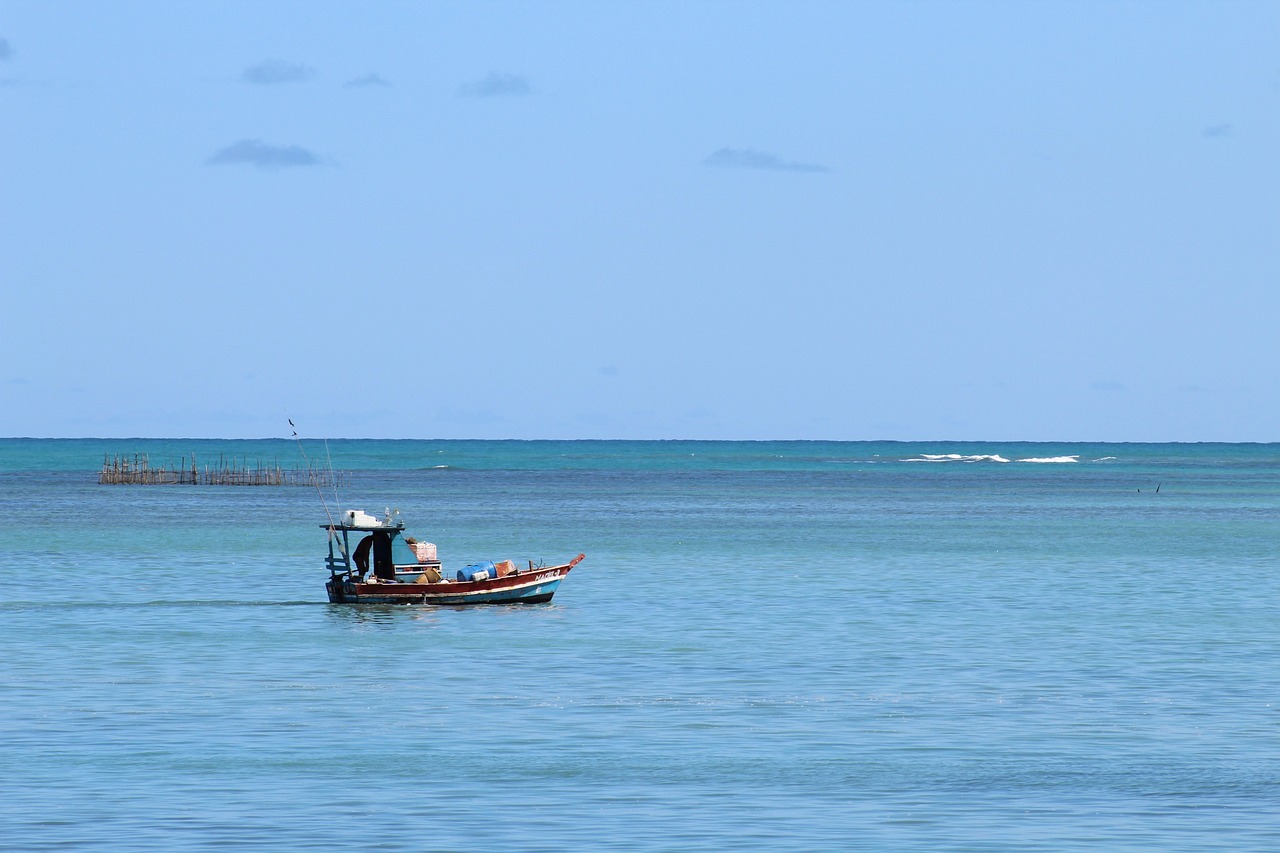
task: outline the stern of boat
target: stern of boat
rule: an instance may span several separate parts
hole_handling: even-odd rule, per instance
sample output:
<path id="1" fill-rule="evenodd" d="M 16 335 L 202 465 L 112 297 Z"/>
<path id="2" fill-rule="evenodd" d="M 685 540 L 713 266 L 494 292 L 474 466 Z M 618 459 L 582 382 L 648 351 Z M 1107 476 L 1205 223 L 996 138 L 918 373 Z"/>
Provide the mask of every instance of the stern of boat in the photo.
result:
<path id="1" fill-rule="evenodd" d="M 333 575 L 326 583 L 326 590 L 328 597 L 329 603 L 345 603 L 346 597 L 345 583 L 343 578 L 338 575 Z"/>

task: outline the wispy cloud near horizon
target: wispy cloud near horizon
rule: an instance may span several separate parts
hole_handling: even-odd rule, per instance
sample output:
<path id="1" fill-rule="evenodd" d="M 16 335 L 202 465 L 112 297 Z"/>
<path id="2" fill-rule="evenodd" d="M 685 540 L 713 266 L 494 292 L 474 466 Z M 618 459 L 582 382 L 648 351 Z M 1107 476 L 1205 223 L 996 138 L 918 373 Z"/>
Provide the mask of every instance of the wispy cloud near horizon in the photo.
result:
<path id="1" fill-rule="evenodd" d="M 392 87 L 391 83 L 380 75 L 376 73 L 371 73 L 350 80 L 343 84 L 347 87 L 357 88 L 380 87 Z"/>
<path id="2" fill-rule="evenodd" d="M 243 139 L 216 152 L 204 161 L 208 165 L 251 165 L 260 169 L 277 170 L 300 166 L 315 166 L 321 163 L 320 158 L 308 149 L 295 145 L 282 146 L 269 144 L 257 139 Z"/>
<path id="3" fill-rule="evenodd" d="M 246 82 L 256 85 L 274 85 L 309 81 L 315 77 L 316 73 L 313 69 L 305 65 L 277 60 L 268 60 L 248 68 L 242 73 L 242 77 Z"/>
<path id="4" fill-rule="evenodd" d="M 483 98 L 509 96 L 526 96 L 532 94 L 532 88 L 527 77 L 520 75 L 505 73 L 492 72 L 482 80 L 464 84 L 459 87 L 458 94 L 463 97 Z"/>
<path id="5" fill-rule="evenodd" d="M 823 173 L 831 171 L 823 165 L 788 161 L 784 160 L 776 155 L 751 149 L 737 149 L 725 147 L 714 152 L 703 160 L 704 165 L 722 168 L 817 173 Z"/>

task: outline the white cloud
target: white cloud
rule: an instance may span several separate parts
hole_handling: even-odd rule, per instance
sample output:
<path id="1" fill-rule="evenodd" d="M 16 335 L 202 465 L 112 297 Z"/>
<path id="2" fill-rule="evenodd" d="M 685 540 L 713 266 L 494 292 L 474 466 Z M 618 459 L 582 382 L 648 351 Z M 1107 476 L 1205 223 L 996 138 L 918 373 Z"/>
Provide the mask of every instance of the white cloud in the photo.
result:
<path id="1" fill-rule="evenodd" d="M 320 164 L 320 159 L 311 151 L 300 146 L 292 145 L 282 146 L 269 144 L 257 139 L 244 139 L 219 150 L 205 161 L 208 165 L 230 165 L 243 164 L 265 169 L 282 169 L 297 166 L 311 166 Z"/>
<path id="2" fill-rule="evenodd" d="M 721 148 L 704 159 L 704 165 L 726 168 L 749 169 L 800 172 L 824 172 L 831 171 L 823 165 L 786 161 L 774 154 L 748 149 Z"/>
<path id="3" fill-rule="evenodd" d="M 524 76 L 506 73 L 492 72 L 482 80 L 465 84 L 459 88 L 459 96 L 478 97 L 522 96 L 531 94 L 532 90 L 529 80 Z"/>
<path id="4" fill-rule="evenodd" d="M 362 88 L 373 87 L 389 87 L 393 84 L 375 72 L 347 81 L 344 85 L 348 87 Z"/>
<path id="5" fill-rule="evenodd" d="M 244 81 L 257 85 L 271 85 L 309 81 L 315 77 L 315 70 L 304 65 L 275 60 L 268 60 L 246 69 L 242 74 Z"/>

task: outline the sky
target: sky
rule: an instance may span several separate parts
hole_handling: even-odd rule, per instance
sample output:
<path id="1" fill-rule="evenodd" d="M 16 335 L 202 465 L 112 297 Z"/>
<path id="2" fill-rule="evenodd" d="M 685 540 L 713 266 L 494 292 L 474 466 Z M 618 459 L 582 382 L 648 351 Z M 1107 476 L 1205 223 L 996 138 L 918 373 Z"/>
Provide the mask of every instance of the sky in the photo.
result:
<path id="1" fill-rule="evenodd" d="M 0 1 L 0 437 L 290 437 L 290 417 L 304 437 L 1148 441 L 1280 441 L 1280 2 L 912 2 L 259 2 Z"/>

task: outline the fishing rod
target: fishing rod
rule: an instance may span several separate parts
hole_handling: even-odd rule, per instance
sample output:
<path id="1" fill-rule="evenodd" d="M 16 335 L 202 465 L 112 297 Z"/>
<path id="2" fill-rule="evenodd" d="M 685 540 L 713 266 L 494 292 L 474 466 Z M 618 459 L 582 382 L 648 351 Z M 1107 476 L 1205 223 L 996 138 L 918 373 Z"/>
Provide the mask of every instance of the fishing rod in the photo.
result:
<path id="1" fill-rule="evenodd" d="M 341 513 L 341 506 L 338 494 L 338 479 L 334 471 L 330 452 L 327 437 L 324 440 L 324 444 L 335 504 L 335 508 Z"/>
<path id="2" fill-rule="evenodd" d="M 309 477 L 315 486 L 330 525 L 331 537 L 336 526 L 326 501 L 318 479 L 311 476 L 312 470 L 310 463 L 293 421 L 287 418 L 289 424 L 293 431 L 292 435 L 298 445 L 308 471 Z M 336 479 L 333 475 L 331 459 L 330 457 L 330 478 L 335 479 L 334 486 L 335 507 L 341 509 L 338 505 Z M 327 440 L 325 441 L 326 453 L 328 452 Z"/>

